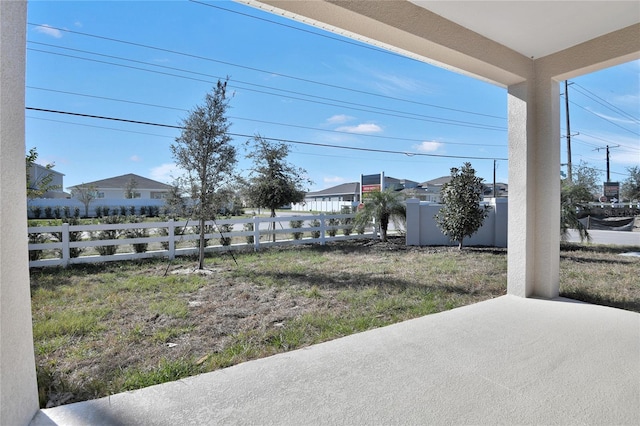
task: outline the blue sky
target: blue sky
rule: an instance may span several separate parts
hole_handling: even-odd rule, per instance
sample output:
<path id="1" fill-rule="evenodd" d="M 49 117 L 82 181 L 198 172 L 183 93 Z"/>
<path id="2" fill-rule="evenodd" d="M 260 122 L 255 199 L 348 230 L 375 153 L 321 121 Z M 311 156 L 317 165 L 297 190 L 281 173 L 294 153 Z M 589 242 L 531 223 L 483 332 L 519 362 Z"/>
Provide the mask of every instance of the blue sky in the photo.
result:
<path id="1" fill-rule="evenodd" d="M 497 181 L 508 182 L 506 89 L 431 66 L 232 2 L 146 1 L 77 2 L 63 1 L 30 1 L 28 7 L 26 107 L 132 120 L 174 126 L 187 116 L 188 110 L 201 103 L 218 79 L 228 76 L 232 96 L 229 113 L 234 142 L 239 148 L 254 134 L 292 142 L 289 161 L 306 170 L 315 190 L 359 180 L 360 175 L 384 171 L 386 175 L 421 182 L 449 174 L 449 170 L 469 160 L 482 178 L 491 182 L 495 158 Z M 26 111 L 26 148 L 37 147 L 40 163 L 55 163 L 55 169 L 65 174 L 64 187 L 132 172 L 167 183 L 181 172 L 175 169 L 169 146 L 180 133 L 177 129 L 30 110 Z M 618 146 L 611 149 L 611 180 L 625 180 L 627 167 L 640 164 L 640 61 L 636 61 L 575 79 L 569 89 L 571 130 L 573 164 L 583 161 L 605 173 L 605 145 Z M 241 172 L 251 167 L 241 147 L 238 167 Z M 566 162 L 565 138 L 561 146 L 562 163 Z M 562 135 L 566 133 L 563 110 Z"/>

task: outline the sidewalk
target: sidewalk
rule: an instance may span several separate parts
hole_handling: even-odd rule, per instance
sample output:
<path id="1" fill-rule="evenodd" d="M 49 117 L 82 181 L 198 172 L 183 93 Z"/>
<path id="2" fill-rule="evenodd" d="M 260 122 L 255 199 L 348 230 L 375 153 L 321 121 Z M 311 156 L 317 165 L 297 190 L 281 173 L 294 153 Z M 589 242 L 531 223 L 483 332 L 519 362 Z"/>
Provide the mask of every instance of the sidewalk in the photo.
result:
<path id="1" fill-rule="evenodd" d="M 182 380 L 105 398 L 39 411 L 31 425 L 127 425 L 276 424 L 297 425 L 338 424 L 361 425 L 458 424 L 629 424 L 640 425 L 640 314 L 563 299 L 551 301 L 504 296 L 492 300 L 432 315 Z"/>

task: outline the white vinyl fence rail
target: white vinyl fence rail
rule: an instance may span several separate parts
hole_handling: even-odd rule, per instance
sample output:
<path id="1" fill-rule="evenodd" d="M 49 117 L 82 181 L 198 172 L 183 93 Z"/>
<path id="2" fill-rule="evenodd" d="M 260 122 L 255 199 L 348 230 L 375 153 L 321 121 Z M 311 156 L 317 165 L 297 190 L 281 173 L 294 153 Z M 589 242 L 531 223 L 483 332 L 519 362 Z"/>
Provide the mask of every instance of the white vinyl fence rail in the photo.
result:
<path id="1" fill-rule="evenodd" d="M 163 222 L 122 223 L 93 225 L 70 225 L 65 223 L 58 226 L 37 226 L 28 228 L 29 238 L 30 267 L 59 266 L 67 266 L 71 264 L 90 263 L 160 257 L 171 259 L 181 255 L 190 255 L 198 252 L 199 235 L 195 228 L 198 224 L 196 220 L 182 221 L 169 221 Z M 207 252 L 250 248 L 256 251 L 263 247 L 315 243 L 323 245 L 328 241 L 377 237 L 376 231 L 369 226 L 363 234 L 358 234 L 352 224 L 346 224 L 345 219 L 353 219 L 355 214 L 340 214 L 330 215 L 321 214 L 310 216 L 291 216 L 270 218 L 260 217 L 241 219 L 224 219 L 206 222 Z M 96 254 L 95 247 L 117 246 L 115 254 L 107 255 Z M 114 231 L 118 236 L 114 239 L 97 239 L 96 235 L 101 231 Z M 127 237 L 127 231 L 136 230 L 141 231 L 147 229 L 148 236 L 133 238 Z M 290 223 L 293 219 L 303 221 L 301 228 L 291 228 Z M 147 244 L 144 251 L 136 252 L 134 244 L 139 246 Z M 293 239 L 293 232 L 304 233 L 300 239 Z M 230 238 L 230 244 L 222 245 L 222 238 Z M 313 220 L 319 221 L 319 226 L 313 226 Z M 336 236 L 330 236 L 334 231 Z M 275 234 L 276 241 L 272 242 Z"/>

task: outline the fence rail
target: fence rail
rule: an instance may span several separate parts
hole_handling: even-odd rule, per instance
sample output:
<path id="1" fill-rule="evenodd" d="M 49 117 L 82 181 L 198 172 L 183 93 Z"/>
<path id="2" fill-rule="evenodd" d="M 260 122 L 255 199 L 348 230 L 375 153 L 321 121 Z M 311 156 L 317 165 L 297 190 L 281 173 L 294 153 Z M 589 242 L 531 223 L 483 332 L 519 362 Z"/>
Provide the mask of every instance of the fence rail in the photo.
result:
<path id="1" fill-rule="evenodd" d="M 29 240 L 30 267 L 65 266 L 72 264 L 91 263 L 159 257 L 172 259 L 177 256 L 194 254 L 198 252 L 199 233 L 194 232 L 199 224 L 195 221 L 178 221 L 170 220 L 165 222 L 122 223 L 93 225 L 71 225 L 64 223 L 58 226 L 40 226 L 28 228 Z M 355 214 L 338 214 L 330 215 L 320 214 L 318 215 L 277 217 L 273 218 L 257 217 L 241 219 L 224 219 L 206 222 L 207 252 L 244 249 L 248 248 L 257 251 L 261 248 L 279 245 L 289 245 L 314 243 L 323 245 L 329 241 L 377 237 L 375 229 L 369 228 L 359 235 L 349 222 L 354 220 Z M 94 249 L 115 246 L 114 254 L 96 255 Z M 131 238 L 126 231 L 145 230 L 148 236 Z M 97 232 L 112 232 L 112 238 L 99 239 L 95 236 Z M 303 221 L 300 228 L 291 228 L 289 221 Z M 295 233 L 302 234 L 299 239 L 281 237 Z M 91 253 L 82 255 L 83 250 Z M 320 224 L 313 224 L 317 220 Z"/>

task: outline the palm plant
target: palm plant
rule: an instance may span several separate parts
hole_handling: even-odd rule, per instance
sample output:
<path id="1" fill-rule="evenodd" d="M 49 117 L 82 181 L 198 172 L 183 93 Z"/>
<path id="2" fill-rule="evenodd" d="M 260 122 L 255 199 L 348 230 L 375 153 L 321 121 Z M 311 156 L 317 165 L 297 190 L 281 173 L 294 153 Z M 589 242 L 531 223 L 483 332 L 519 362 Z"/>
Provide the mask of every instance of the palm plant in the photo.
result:
<path id="1" fill-rule="evenodd" d="M 359 226 L 365 226 L 374 221 L 379 228 L 380 238 L 381 241 L 387 241 L 387 233 L 389 221 L 392 220 L 398 223 L 406 218 L 406 207 L 402 195 L 392 189 L 388 189 L 381 191 L 376 191 L 367 193 L 362 207 L 356 215 L 355 222 L 356 228 Z"/>

